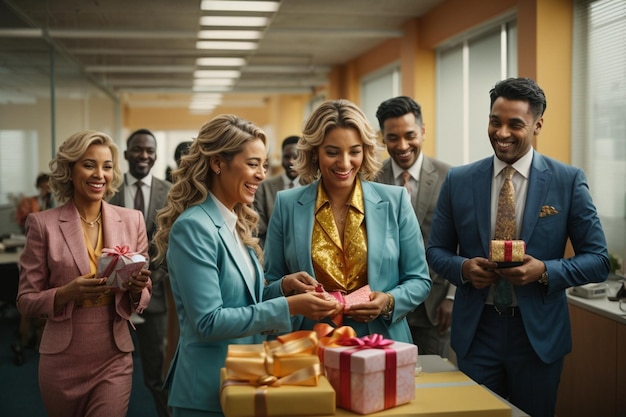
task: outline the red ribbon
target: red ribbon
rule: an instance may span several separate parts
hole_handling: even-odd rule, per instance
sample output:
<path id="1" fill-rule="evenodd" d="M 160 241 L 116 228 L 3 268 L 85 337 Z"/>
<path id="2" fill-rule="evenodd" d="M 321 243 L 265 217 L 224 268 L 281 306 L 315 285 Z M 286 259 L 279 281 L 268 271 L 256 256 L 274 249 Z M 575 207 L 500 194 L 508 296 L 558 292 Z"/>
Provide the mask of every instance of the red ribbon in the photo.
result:
<path id="1" fill-rule="evenodd" d="M 113 248 L 102 248 L 102 256 L 111 256 L 117 258 L 110 262 L 102 273 L 102 277 L 109 277 L 114 270 L 120 257 L 130 258 L 138 253 L 136 252 L 131 252 L 129 245 L 125 244 L 121 246 L 116 246 Z"/>
<path id="2" fill-rule="evenodd" d="M 512 261 L 513 251 L 513 242 L 511 241 L 504 241 L 504 260 L 508 262 Z"/>
<path id="3" fill-rule="evenodd" d="M 347 409 L 351 409 L 351 359 L 352 354 L 364 349 L 383 349 L 385 352 L 385 382 L 384 393 L 385 409 L 396 406 L 396 399 L 397 395 L 396 391 L 397 379 L 396 373 L 397 367 L 397 356 L 395 350 L 388 347 L 394 343 L 392 340 L 385 339 L 381 334 L 373 334 L 360 338 L 354 337 L 346 339 L 340 339 L 336 343 L 345 346 L 353 346 L 353 348 L 340 352 L 340 383 L 339 381 L 341 395 L 338 396 L 338 406 Z"/>

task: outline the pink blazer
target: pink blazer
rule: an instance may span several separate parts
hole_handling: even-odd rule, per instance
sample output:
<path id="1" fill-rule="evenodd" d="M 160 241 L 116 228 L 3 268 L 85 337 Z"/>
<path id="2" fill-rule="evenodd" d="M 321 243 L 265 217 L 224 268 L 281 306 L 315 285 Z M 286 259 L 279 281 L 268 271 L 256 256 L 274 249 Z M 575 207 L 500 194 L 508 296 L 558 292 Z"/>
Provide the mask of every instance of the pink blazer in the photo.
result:
<path id="1" fill-rule="evenodd" d="M 80 217 L 72 201 L 60 207 L 28 215 L 25 226 L 26 245 L 20 259 L 20 279 L 17 300 L 17 306 L 21 315 L 28 317 L 41 317 L 47 319 L 40 346 L 40 353 L 50 354 L 60 352 L 68 347 L 72 337 L 72 313 L 75 307 L 74 302 L 69 302 L 60 312 L 54 313 L 54 299 L 57 288 L 80 276 L 90 273 L 89 260 L 84 240 Z M 142 215 L 139 211 L 111 205 L 103 201 L 102 212 L 104 247 L 109 248 L 119 245 L 128 244 L 132 250 L 148 257 L 148 246 L 147 235 Z M 129 352 L 133 350 L 133 344 L 127 323 L 134 308 L 129 296 L 125 291 L 115 295 L 116 316 L 113 324 L 115 343 L 120 351 Z M 141 312 L 148 304 L 151 294 L 151 284 L 143 290 L 137 311 Z"/>

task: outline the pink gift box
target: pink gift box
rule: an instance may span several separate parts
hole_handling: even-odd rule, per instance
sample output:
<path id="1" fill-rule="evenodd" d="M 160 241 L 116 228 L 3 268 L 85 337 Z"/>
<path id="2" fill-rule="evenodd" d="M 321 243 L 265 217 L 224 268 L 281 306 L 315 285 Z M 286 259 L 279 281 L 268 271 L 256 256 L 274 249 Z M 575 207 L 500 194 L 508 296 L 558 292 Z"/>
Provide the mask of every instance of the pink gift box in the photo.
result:
<path id="1" fill-rule="evenodd" d="M 397 406 L 412 401 L 415 397 L 415 369 L 418 353 L 416 345 L 400 342 L 394 342 L 388 346 L 381 348 L 337 347 L 328 347 L 323 349 L 323 362 L 327 377 L 337 394 L 337 407 L 347 409 L 360 414 L 368 414 Z"/>

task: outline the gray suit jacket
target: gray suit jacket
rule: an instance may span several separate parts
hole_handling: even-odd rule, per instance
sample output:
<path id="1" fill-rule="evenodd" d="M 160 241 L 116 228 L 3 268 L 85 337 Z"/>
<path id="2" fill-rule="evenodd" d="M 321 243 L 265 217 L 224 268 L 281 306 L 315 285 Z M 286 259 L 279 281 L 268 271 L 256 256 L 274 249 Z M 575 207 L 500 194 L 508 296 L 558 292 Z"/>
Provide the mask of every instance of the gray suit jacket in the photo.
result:
<path id="1" fill-rule="evenodd" d="M 155 248 L 152 243 L 152 239 L 157 227 L 156 221 L 157 211 L 164 207 L 167 201 L 167 195 L 172 184 L 167 181 L 156 178 L 153 175 L 152 180 L 150 198 L 147 217 L 145 219 L 146 229 L 148 237 L 149 247 L 149 256 L 152 260 L 155 255 Z M 151 277 L 153 284 L 153 289 L 151 301 L 146 311 L 150 313 L 162 313 L 166 311 L 165 293 L 163 283 L 167 278 L 166 268 L 160 268 L 151 261 L 149 268 L 152 272 Z M 126 184 L 124 182 L 120 187 L 117 193 L 110 198 L 109 203 L 115 205 L 125 207 L 124 197 Z"/>
<path id="2" fill-rule="evenodd" d="M 432 219 L 440 189 L 450 165 L 424 155 L 424 158 L 420 174 L 420 179 L 417 198 L 417 202 L 413 207 L 418 220 L 425 244 L 427 244 L 429 238 Z M 436 317 L 436 309 L 447 295 L 450 283 L 440 275 L 429 268 L 429 272 L 432 280 L 432 285 L 430 293 L 428 297 L 424 303 L 430 323 L 434 325 Z M 394 185 L 396 184 L 393 175 L 391 158 L 384 161 L 383 166 L 376 179 L 377 182 Z M 409 324 L 413 324 L 411 315 L 414 313 L 410 313 L 407 317 Z"/>
<path id="3" fill-rule="evenodd" d="M 254 207 L 259 215 L 258 230 L 258 235 L 261 245 L 264 246 L 265 237 L 270 217 L 274 207 L 274 202 L 278 191 L 284 190 L 284 183 L 282 174 L 281 174 L 262 181 L 255 194 Z"/>

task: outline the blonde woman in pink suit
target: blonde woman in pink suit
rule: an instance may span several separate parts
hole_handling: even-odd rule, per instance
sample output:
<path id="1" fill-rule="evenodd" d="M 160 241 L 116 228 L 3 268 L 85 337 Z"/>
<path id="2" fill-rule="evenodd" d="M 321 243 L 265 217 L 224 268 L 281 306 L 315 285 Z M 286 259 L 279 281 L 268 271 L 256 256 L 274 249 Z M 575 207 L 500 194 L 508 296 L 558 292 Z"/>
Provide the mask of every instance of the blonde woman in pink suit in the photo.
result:
<path id="1" fill-rule="evenodd" d="M 17 303 L 21 315 L 46 318 L 46 322 L 40 345 L 39 386 L 46 411 L 50 417 L 88 416 L 93 417 L 126 416 L 131 389 L 133 364 L 131 354 L 133 346 L 128 324 L 132 311 L 141 312 L 148 304 L 151 293 L 150 270 L 144 269 L 134 275 L 120 292 L 105 285 L 107 277 L 95 278 L 97 260 L 103 248 L 125 245 L 147 257 L 148 245 L 144 220 L 139 211 L 109 205 L 104 200 L 114 193 L 121 182 L 117 148 L 109 136 L 100 132 L 89 130 L 75 133 L 61 145 L 56 156 L 50 163 L 51 174 L 50 183 L 58 202 L 65 203 L 57 208 L 28 215 L 25 226 L 26 244 L 20 259 L 20 279 Z"/>

